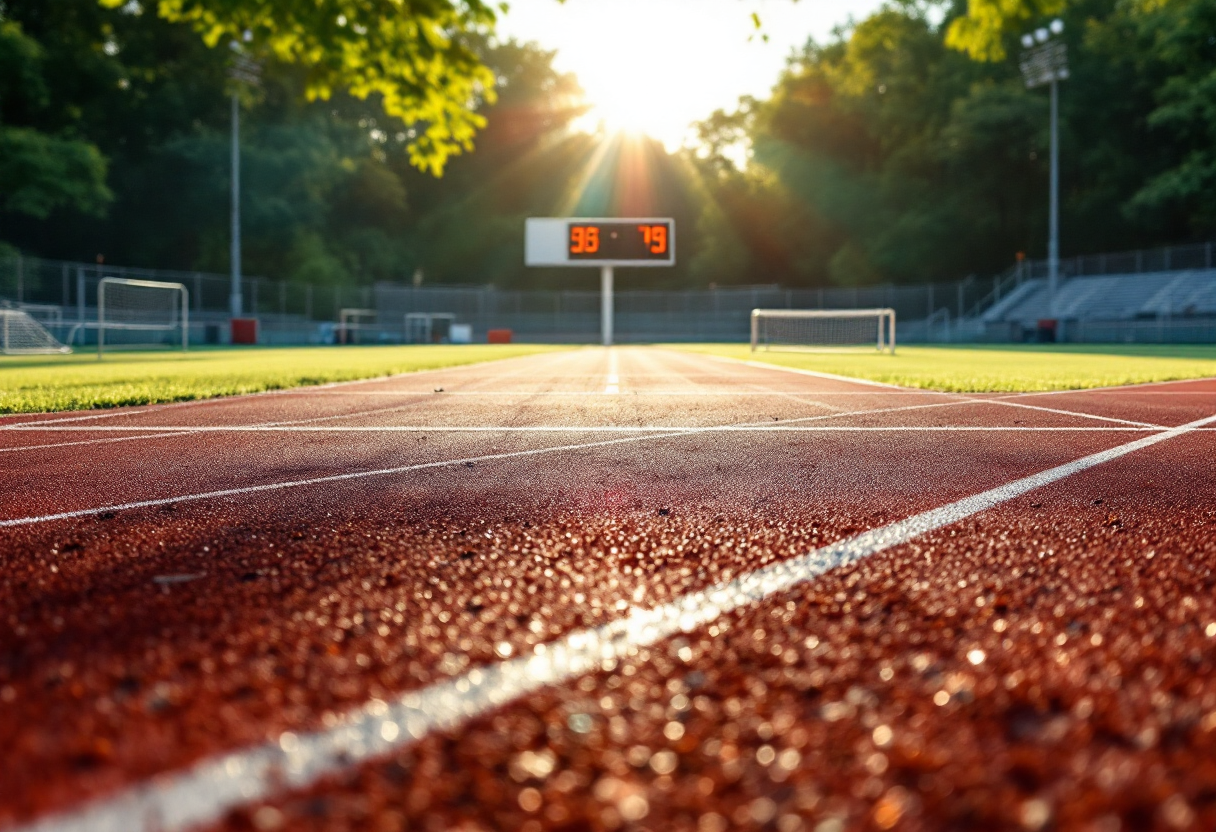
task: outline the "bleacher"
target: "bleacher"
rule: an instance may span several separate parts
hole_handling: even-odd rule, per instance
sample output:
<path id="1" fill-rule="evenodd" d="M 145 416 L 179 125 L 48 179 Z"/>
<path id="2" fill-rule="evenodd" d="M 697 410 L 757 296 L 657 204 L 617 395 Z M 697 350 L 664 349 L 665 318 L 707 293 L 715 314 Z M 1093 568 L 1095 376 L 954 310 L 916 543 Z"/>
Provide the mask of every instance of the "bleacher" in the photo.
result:
<path id="1" fill-rule="evenodd" d="M 1006 340 L 1033 340 L 1040 336 L 1042 321 L 1057 320 L 1062 340 L 1089 340 L 1100 332 L 1111 333 L 1115 340 L 1140 341 L 1212 339 L 1202 334 L 1216 328 L 1216 269 L 1192 269 L 1188 270 L 1068 277 L 1060 277 L 1053 310 L 1048 280 L 1044 276 L 1027 279 L 985 311 L 981 317 L 988 337 Z"/>

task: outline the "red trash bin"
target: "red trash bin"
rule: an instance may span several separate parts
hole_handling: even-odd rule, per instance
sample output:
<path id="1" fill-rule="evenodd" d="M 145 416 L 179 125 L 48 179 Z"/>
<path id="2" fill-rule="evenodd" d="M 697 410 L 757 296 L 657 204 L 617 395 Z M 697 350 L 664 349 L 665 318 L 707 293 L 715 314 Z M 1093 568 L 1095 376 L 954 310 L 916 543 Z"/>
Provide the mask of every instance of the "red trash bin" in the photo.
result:
<path id="1" fill-rule="evenodd" d="M 232 318 L 231 323 L 231 343 L 235 345 L 256 345 L 258 341 L 258 323 L 256 318 Z"/>

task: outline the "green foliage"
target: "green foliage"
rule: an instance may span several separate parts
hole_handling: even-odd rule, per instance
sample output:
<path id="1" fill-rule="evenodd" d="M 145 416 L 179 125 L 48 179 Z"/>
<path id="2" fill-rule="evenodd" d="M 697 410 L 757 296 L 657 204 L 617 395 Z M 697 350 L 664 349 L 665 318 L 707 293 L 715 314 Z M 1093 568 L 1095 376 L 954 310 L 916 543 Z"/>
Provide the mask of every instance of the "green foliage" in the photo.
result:
<path id="1" fill-rule="evenodd" d="M 778 274 L 783 282 L 854 284 L 948 280 L 1006 269 L 1018 251 L 1043 257 L 1047 223 L 1048 100 L 1046 90 L 1025 90 L 1015 59 L 973 61 L 952 47 L 961 22 L 986 19 L 1012 53 L 1016 26 L 1039 26 L 1058 3 L 971 3 L 967 15 L 952 11 L 939 23 L 918 3 L 893 3 L 825 45 L 808 44 L 765 101 L 745 101 L 736 113 L 717 113 L 701 125 L 699 163 L 710 193 L 702 221 L 719 229 L 717 251 L 697 272 L 707 279 L 724 280 L 719 264 L 730 263 L 752 280 Z M 1216 218 L 1216 106 L 1216 0 L 1073 0 L 1064 13 L 1072 76 L 1061 87 L 1062 230 L 1065 255 L 1202 239 Z M 742 172 L 729 160 L 727 149 L 750 143 L 754 163 Z"/>
<path id="2" fill-rule="evenodd" d="M 91 215 L 101 214 L 113 196 L 105 185 L 106 161 L 94 144 L 59 133 L 71 131 L 46 132 L 29 127 L 9 126 L 5 121 L 20 118 L 23 113 L 45 112 L 51 105 L 44 69 L 45 54 L 40 45 L 25 34 L 18 23 L 0 18 L 0 209 L 45 220 L 56 208 L 67 207 Z"/>
<path id="3" fill-rule="evenodd" d="M 59 138 L 29 129 L 0 126 L 0 204 L 5 210 L 45 219 L 57 207 L 70 206 L 79 211 L 94 215 L 101 214 L 112 197 L 105 185 L 106 163 L 96 147 L 86 142 Z"/>
<path id="4" fill-rule="evenodd" d="M 1194 232 L 1209 233 L 1216 219 L 1216 28 L 1216 0 L 1172 0 L 1168 2 L 1128 1 L 1101 27 L 1097 27 L 1092 38 L 1113 56 L 1132 61 L 1139 79 L 1150 79 L 1155 107 L 1147 116 L 1148 134 L 1172 145 L 1172 158 L 1143 185 L 1126 207 L 1128 215 L 1139 220 L 1171 209 L 1186 215 Z M 1136 48 L 1128 51 L 1129 40 Z"/>
<path id="5" fill-rule="evenodd" d="M 166 21 L 189 23 L 211 48 L 237 42 L 258 56 L 303 68 L 304 91 L 310 100 L 328 100 L 336 89 L 344 89 L 359 100 L 377 96 L 386 113 L 409 125 L 421 125 L 408 144 L 411 163 L 439 176 L 450 156 L 472 149 L 473 135 L 485 122 L 475 109 L 478 100 L 493 100 L 493 76 L 470 44 L 469 35 L 491 29 L 495 20 L 493 9 L 481 0 L 328 0 L 305 4 L 292 0 L 158 0 L 157 11 Z M 105 7 L 118 8 L 128 0 L 99 0 Z"/>
<path id="6" fill-rule="evenodd" d="M 946 42 L 951 47 L 965 52 L 974 59 L 988 61 L 1001 61 L 1007 57 L 1013 36 L 1021 34 L 1021 29 L 1038 19 L 1062 13 L 1068 5 L 1067 0 L 967 0 L 967 14 L 954 18 L 946 32 Z"/>

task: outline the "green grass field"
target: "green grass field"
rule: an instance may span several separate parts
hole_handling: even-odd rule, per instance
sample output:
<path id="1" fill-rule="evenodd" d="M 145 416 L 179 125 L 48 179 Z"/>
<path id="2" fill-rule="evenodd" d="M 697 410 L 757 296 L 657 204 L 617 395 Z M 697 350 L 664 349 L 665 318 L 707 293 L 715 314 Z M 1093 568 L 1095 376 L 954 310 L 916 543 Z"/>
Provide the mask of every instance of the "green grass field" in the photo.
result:
<path id="1" fill-rule="evenodd" d="M 287 348 L 214 348 L 177 352 L 113 353 L 100 362 L 93 353 L 54 356 L 0 357 L 0 413 L 39 412 L 100 408 L 181 401 L 378 377 L 565 349 L 559 346 L 515 344 L 511 345 L 295 347 Z"/>
<path id="2" fill-rule="evenodd" d="M 700 345 L 669 345 L 676 349 L 854 377 L 903 386 L 957 392 L 1026 392 L 1099 387 L 1216 376 L 1216 346 L 1100 345 L 989 345 L 900 347 L 894 356 L 873 353 L 783 352 L 751 352 L 746 344 L 704 344 Z"/>

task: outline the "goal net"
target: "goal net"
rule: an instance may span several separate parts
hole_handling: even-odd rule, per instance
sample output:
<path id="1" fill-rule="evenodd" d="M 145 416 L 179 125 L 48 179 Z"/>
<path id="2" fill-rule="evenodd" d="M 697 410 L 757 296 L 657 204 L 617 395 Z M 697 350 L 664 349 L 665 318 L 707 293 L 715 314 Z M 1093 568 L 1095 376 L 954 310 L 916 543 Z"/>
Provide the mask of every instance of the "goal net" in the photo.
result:
<path id="1" fill-rule="evenodd" d="M 26 311 L 9 308 L 0 308 L 0 353 L 8 355 L 19 355 L 69 353 L 71 349 L 60 342 L 39 322 Z"/>
<path id="2" fill-rule="evenodd" d="M 339 311 L 339 323 L 335 333 L 335 344 L 354 344 L 375 343 L 378 337 L 377 314 L 375 309 L 344 308 Z"/>
<path id="3" fill-rule="evenodd" d="M 423 344 L 448 343 L 452 342 L 452 331 L 456 315 L 448 313 L 407 313 L 405 317 L 405 333 L 406 343 L 413 344 Z"/>
<path id="4" fill-rule="evenodd" d="M 98 295 L 98 355 L 102 355 L 107 348 L 148 348 L 180 345 L 183 350 L 189 349 L 188 293 L 184 284 L 165 282 L 106 277 L 99 282 Z"/>
<path id="5" fill-rule="evenodd" d="M 799 349 L 828 351 L 866 349 L 895 352 L 895 312 L 888 308 L 873 309 L 831 310 L 753 310 L 751 320 L 751 350 Z"/>

